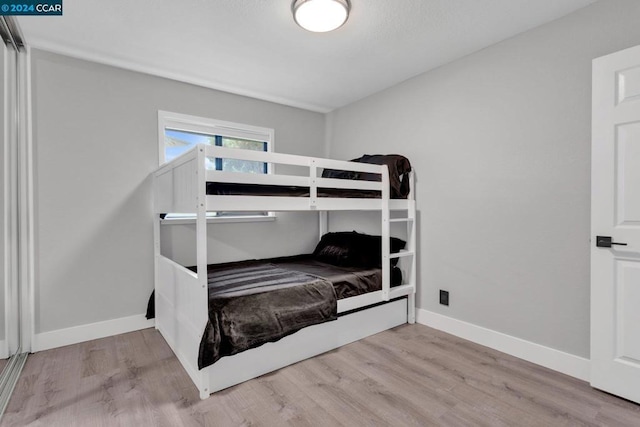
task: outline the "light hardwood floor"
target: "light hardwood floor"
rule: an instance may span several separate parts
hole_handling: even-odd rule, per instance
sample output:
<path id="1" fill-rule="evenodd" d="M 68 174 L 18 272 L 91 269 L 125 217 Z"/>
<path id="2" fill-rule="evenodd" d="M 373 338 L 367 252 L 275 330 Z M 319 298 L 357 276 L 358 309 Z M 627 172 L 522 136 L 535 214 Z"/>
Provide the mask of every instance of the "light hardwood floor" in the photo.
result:
<path id="1" fill-rule="evenodd" d="M 640 426 L 640 406 L 592 389 L 586 383 L 421 325 L 404 325 L 212 395 L 208 400 L 201 401 L 195 388 L 158 332 L 150 329 L 38 353 L 30 356 L 2 421 L 1 426 L 217 426 L 255 425 L 330 426 L 412 425 L 471 426 L 569 426 L 577 425 Z"/>

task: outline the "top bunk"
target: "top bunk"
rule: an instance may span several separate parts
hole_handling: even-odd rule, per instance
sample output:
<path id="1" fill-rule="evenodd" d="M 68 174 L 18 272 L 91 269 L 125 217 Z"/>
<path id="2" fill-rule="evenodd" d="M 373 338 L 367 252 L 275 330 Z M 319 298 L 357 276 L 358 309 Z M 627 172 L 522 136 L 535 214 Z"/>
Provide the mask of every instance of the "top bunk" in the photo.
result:
<path id="1" fill-rule="evenodd" d="M 406 168 L 389 167 L 385 164 L 374 164 L 351 161 L 343 161 L 279 153 L 254 151 L 199 144 L 175 159 L 159 167 L 154 173 L 154 214 L 177 213 L 196 213 L 204 211 L 264 211 L 405 210 L 415 208 L 413 172 Z M 270 173 L 248 173 L 214 170 L 208 166 L 214 159 L 237 160 L 265 163 Z"/>

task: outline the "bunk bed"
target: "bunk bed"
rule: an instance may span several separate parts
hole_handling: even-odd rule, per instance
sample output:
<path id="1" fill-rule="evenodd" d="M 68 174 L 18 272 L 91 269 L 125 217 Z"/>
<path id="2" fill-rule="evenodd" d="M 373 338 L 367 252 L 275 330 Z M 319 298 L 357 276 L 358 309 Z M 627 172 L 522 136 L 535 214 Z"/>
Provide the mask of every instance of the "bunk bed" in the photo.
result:
<path id="1" fill-rule="evenodd" d="M 155 325 L 174 352 L 198 389 L 202 400 L 217 391 L 407 322 L 415 323 L 416 259 L 415 203 L 412 172 L 408 174 L 408 196 L 403 199 L 393 199 L 390 192 L 398 177 L 390 177 L 387 165 L 342 161 L 277 153 L 252 151 L 205 145 L 197 145 L 186 153 L 159 168 L 153 173 L 154 181 Z M 380 260 L 380 282 L 378 288 L 343 296 L 336 301 L 332 321 L 314 324 L 269 343 L 224 357 L 207 366 L 202 365 L 202 343 L 206 341 L 210 320 L 211 277 L 217 267 L 208 264 L 207 231 L 207 211 L 318 211 L 320 237 L 327 235 L 328 229 L 327 213 L 331 211 L 377 211 L 381 213 Z M 196 267 L 188 268 L 162 255 L 160 245 L 161 218 L 168 213 L 196 213 Z M 206 158 L 235 159 L 306 168 L 309 173 L 303 176 L 277 172 L 287 169 L 279 167 L 267 175 L 219 171 L 206 168 Z M 391 225 L 395 223 L 406 224 L 406 247 L 392 254 Z M 394 264 L 404 259 L 401 283 L 392 284 Z M 299 261 L 290 270 L 297 271 L 318 266 L 300 266 Z M 270 267 L 283 265 L 267 262 Z"/>

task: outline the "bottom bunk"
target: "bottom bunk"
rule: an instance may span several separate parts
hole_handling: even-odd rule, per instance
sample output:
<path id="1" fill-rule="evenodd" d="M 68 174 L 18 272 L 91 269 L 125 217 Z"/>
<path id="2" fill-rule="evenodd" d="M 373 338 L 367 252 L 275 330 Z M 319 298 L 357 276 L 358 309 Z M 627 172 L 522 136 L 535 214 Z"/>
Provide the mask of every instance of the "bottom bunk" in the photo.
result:
<path id="1" fill-rule="evenodd" d="M 178 358 L 197 388 L 202 399 L 207 398 L 210 394 L 273 371 L 411 321 L 411 315 L 415 301 L 412 289 L 405 285 L 393 288 L 395 295 L 404 295 L 387 302 L 380 302 L 380 290 L 340 300 L 344 301 L 357 300 L 372 294 L 378 294 L 377 303 L 362 302 L 371 304 L 347 311 L 338 314 L 335 320 L 325 322 L 306 327 L 277 341 L 264 344 L 254 348 L 221 358 L 209 366 L 199 369 L 198 362 L 200 358 L 199 350 L 203 332 L 197 330 L 191 314 L 196 309 L 196 305 L 185 290 L 197 287 L 195 273 L 164 257 L 158 260 L 159 268 L 163 273 L 161 281 L 166 285 L 161 285 L 156 289 L 155 302 L 156 327 L 161 333 Z M 168 286 L 173 279 L 176 287 Z M 194 283 L 190 283 L 190 276 Z"/>
<path id="2" fill-rule="evenodd" d="M 402 273 L 396 265 L 398 260 L 390 260 L 390 301 L 384 301 L 379 237 L 348 233 L 331 233 L 324 236 L 313 254 L 292 257 L 245 261 L 207 266 L 202 274 L 195 268 L 186 268 L 158 254 L 156 258 L 156 287 L 155 291 L 156 325 L 179 359 L 204 398 L 211 393 L 404 323 L 414 321 L 415 284 L 402 284 Z M 392 237 L 391 248 L 395 253 L 404 248 L 405 242 Z M 353 247 L 353 240 L 361 242 Z M 352 251 L 345 251 L 351 244 Z"/>

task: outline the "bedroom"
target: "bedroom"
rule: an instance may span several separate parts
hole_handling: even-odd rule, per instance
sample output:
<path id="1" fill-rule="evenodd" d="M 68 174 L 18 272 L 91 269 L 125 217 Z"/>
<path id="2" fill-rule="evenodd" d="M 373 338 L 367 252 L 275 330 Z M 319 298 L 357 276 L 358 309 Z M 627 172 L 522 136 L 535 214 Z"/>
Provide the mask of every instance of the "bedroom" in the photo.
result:
<path id="1" fill-rule="evenodd" d="M 296 393 L 290 369 L 245 383 L 200 402 L 196 388 L 182 368 L 144 314 L 154 282 L 152 173 L 159 167 L 158 110 L 275 130 L 274 152 L 347 161 L 365 154 L 403 154 L 411 161 L 416 177 L 417 325 L 400 336 L 385 335 L 328 354 L 291 367 L 313 371 L 328 357 L 345 358 L 384 343 L 399 346 L 412 366 L 434 345 L 408 350 L 404 341 L 435 341 L 468 355 L 474 367 L 482 350 L 430 327 L 551 369 L 532 368 L 540 378 L 551 378 L 544 391 L 562 390 L 558 377 L 587 394 L 590 371 L 591 133 L 593 60 L 640 44 L 640 4 L 634 0 L 479 2 L 408 1 L 411 11 L 381 2 L 353 2 L 348 21 L 335 32 L 313 35 L 295 25 L 290 2 L 215 2 L 199 13 L 153 1 L 128 14 L 118 9 L 119 2 L 64 2 L 62 16 L 17 17 L 29 50 L 33 202 L 32 276 L 23 329 L 31 352 L 4 420 L 19 426 L 41 413 L 42 424 L 87 423 L 93 411 L 101 423 L 125 423 L 124 410 L 144 419 L 149 402 L 164 411 L 155 399 L 169 406 L 184 393 L 194 412 L 208 423 L 215 414 L 226 419 L 271 422 L 278 394 Z M 210 263 L 311 253 L 319 240 L 317 212 L 279 212 L 254 222 L 209 222 Z M 531 412 L 533 404 L 518 402 L 510 395 L 457 388 L 471 396 L 455 410 L 448 401 L 433 404 L 436 422 L 453 424 L 474 409 L 486 415 L 486 425 Z M 171 370 L 171 388 L 151 398 L 136 388 L 113 420 L 101 402 L 127 390 L 129 351 L 154 336 L 151 352 L 130 369 L 142 372 L 155 366 Z M 164 250 L 185 266 L 196 263 L 195 225 L 187 219 L 162 226 Z M 367 232 L 381 234 L 375 211 L 365 217 L 331 216 L 331 229 Z M 43 403 L 49 371 L 77 375 L 84 380 L 81 385 L 61 382 L 51 405 Z M 311 418 L 327 412 L 344 425 L 345 408 L 284 400 Z M 639 414 L 621 402 L 603 416 L 612 426 Z M 357 376 L 345 377 L 356 385 L 381 382 L 372 370 L 361 366 Z M 390 423 L 383 408 L 367 408 L 368 420 Z M 216 30 L 239 24 L 239 35 L 223 40 Z M 241 415 L 215 412 L 216 401 L 244 411 Z M 571 417 L 597 416 L 597 411 L 564 408 Z M 489 370 L 473 381 L 508 381 Z M 180 66 L 186 60 L 206 64 L 190 74 Z M 140 379 L 144 391 L 157 386 L 155 375 Z M 439 290 L 449 291 L 449 307 L 439 304 Z M 369 363 L 386 363 L 381 349 Z M 227 63 L 210 58 L 213 53 L 229 58 Z M 269 384 L 290 386 L 269 393 Z M 466 361 L 453 351 L 449 357 L 462 363 Z M 187 47 L 188 41 L 201 40 L 199 47 Z M 140 402 L 139 413 L 126 402 Z M 261 408 L 252 413 L 241 402 Z M 212 63 L 221 68 L 211 78 Z M 333 57 L 338 64 L 322 64 Z M 563 414 L 556 406 L 551 415 Z"/>

